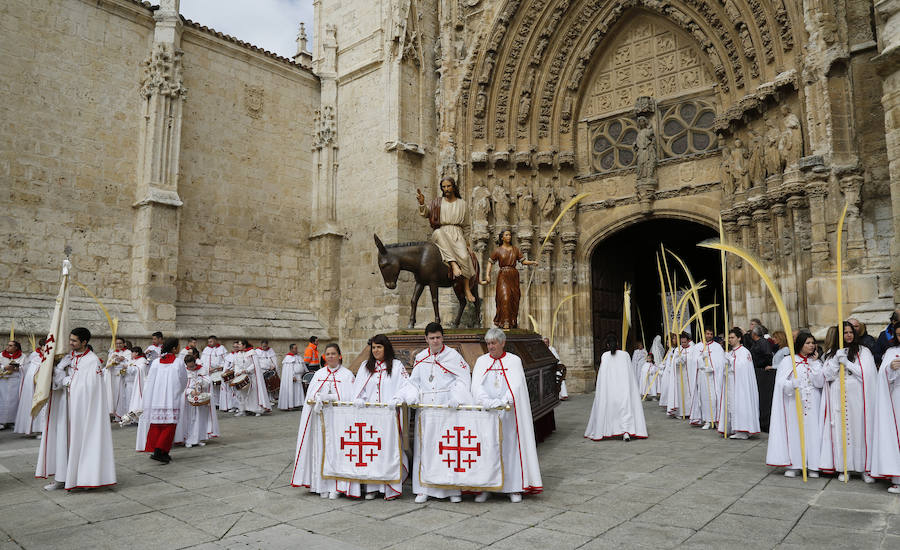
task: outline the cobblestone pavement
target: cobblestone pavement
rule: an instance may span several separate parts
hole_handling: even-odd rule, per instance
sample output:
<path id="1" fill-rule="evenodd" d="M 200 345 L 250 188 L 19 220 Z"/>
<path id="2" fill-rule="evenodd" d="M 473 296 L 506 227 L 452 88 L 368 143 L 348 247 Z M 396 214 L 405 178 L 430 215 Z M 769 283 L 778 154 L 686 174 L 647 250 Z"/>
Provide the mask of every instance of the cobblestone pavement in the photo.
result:
<path id="1" fill-rule="evenodd" d="M 468 498 L 460 504 L 431 500 L 425 505 L 415 504 L 409 491 L 398 501 L 327 500 L 288 485 L 300 412 L 279 412 L 265 418 L 220 416 L 224 436 L 201 448 L 174 449 L 172 464 L 162 465 L 132 451 L 135 431 L 113 427 L 119 485 L 111 489 L 70 493 L 41 491 L 44 481 L 32 478 L 38 441 L 0 431 L 0 550 L 19 548 L 263 548 L 398 548 L 461 549 L 488 546 L 499 548 L 735 548 L 900 548 L 900 498 L 887 493 L 885 484 L 867 485 L 855 478 L 847 485 L 828 477 L 801 482 L 764 465 L 766 438 L 730 442 L 666 417 L 655 403 L 645 403 L 649 440 L 592 442 L 582 437 L 593 394 L 575 396 L 557 409 L 557 432 L 538 447 L 545 492 L 515 505 L 499 497 L 480 505 Z"/>

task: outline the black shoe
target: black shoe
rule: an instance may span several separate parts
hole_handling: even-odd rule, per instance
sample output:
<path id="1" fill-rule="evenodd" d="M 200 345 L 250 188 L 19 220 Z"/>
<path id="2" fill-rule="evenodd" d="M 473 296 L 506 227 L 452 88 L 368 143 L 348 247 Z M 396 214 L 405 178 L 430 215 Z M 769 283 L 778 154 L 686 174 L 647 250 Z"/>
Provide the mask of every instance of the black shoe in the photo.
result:
<path id="1" fill-rule="evenodd" d="M 162 454 L 161 459 L 161 460 L 164 464 L 168 464 L 172 460 L 168 452 Z"/>
<path id="2" fill-rule="evenodd" d="M 154 449 L 153 453 L 150 457 L 151 459 L 162 462 L 165 462 L 164 455 L 161 450 L 162 449 L 157 448 L 155 449 Z"/>

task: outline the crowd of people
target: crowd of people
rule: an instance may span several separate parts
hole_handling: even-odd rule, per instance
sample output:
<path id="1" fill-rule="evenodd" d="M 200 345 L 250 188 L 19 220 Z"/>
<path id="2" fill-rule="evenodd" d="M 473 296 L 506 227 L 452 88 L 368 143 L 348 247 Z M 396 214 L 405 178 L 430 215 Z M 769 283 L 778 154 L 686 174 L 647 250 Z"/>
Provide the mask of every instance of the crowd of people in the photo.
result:
<path id="1" fill-rule="evenodd" d="M 843 481 L 852 473 L 859 475 L 866 484 L 881 479 L 891 481 L 888 492 L 900 493 L 900 309 L 896 310 L 877 339 L 867 333 L 866 326 L 853 317 L 828 330 L 823 345 L 807 330 L 792 334 L 795 357 L 791 357 L 786 334 L 780 330 L 770 334 L 758 319 L 753 319 L 747 333 L 737 327 L 730 329 L 726 342 L 707 329 L 702 342 L 694 342 L 689 333 L 671 334 L 668 349 L 664 348 L 661 337 L 656 337 L 649 353 L 639 345 L 630 361 L 614 361 L 617 346 L 614 336 L 601 360 L 593 413 L 585 436 L 593 439 L 647 437 L 642 410 L 633 406 L 634 386 L 639 387 L 641 399 L 656 399 L 668 417 L 686 420 L 692 425 L 734 439 L 747 439 L 768 431 L 767 464 L 783 468 L 785 477 L 798 477 L 804 469 L 811 478 L 830 473 Z M 605 424 L 598 430 L 598 418 L 606 419 Z M 622 377 L 620 373 L 630 369 L 631 377 Z"/>

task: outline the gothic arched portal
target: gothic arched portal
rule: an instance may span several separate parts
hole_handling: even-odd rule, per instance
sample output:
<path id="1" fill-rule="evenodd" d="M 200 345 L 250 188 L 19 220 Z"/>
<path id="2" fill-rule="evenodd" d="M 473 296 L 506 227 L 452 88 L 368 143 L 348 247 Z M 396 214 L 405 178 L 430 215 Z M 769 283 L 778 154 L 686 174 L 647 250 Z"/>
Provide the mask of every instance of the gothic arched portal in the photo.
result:
<path id="1" fill-rule="evenodd" d="M 632 285 L 631 298 L 632 322 L 627 349 L 631 351 L 635 342 L 645 338 L 648 347 L 654 336 L 663 332 L 663 318 L 660 289 L 656 260 L 661 244 L 684 260 L 696 281 L 706 280 L 706 286 L 701 292 L 701 304 L 721 303 L 721 274 L 719 254 L 711 250 L 698 248 L 698 243 L 711 238 L 717 238 L 717 232 L 707 225 L 682 219 L 666 218 L 652 218 L 631 223 L 598 242 L 591 254 L 591 315 L 594 356 L 594 363 L 598 364 L 604 349 L 603 341 L 610 330 L 621 339 L 624 283 Z M 668 260 L 669 271 L 676 275 L 677 287 L 685 287 L 687 279 L 677 262 L 669 255 Z M 717 332 L 723 332 L 721 311 L 716 314 Z M 704 318 L 707 324 L 712 325 L 713 315 L 710 310 Z"/>

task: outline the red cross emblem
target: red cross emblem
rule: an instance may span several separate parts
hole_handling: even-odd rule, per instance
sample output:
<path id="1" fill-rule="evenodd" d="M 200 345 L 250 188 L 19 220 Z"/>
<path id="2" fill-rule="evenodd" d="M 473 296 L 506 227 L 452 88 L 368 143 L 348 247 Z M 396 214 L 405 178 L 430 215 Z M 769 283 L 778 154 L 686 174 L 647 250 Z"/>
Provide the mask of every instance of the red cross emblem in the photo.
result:
<path id="1" fill-rule="evenodd" d="M 477 461 L 477 457 L 481 455 L 481 446 L 480 442 L 472 445 L 472 440 L 476 440 L 477 436 L 473 435 L 471 431 L 464 427 L 460 426 L 453 426 L 452 431 L 448 429 L 446 434 L 440 437 L 447 442 L 446 446 L 443 440 L 439 442 L 439 454 L 449 453 L 441 460 L 450 468 L 455 472 L 465 472 L 467 468 L 471 469 L 472 465 Z M 455 447 L 452 443 L 455 438 Z M 468 446 L 463 445 L 464 440 Z M 465 430 L 466 434 L 461 433 Z"/>
<path id="2" fill-rule="evenodd" d="M 369 464 L 363 460 L 366 459 L 371 462 L 379 455 L 374 451 L 381 450 L 381 437 L 375 438 L 378 432 L 377 430 L 370 426 L 366 429 L 367 424 L 364 422 L 357 422 L 350 426 L 345 431 L 347 438 L 341 437 L 340 442 L 340 446 L 341 450 L 347 449 L 346 457 L 358 467 L 365 467 Z M 355 441 L 352 440 L 355 434 L 359 438 Z M 368 435 L 370 440 L 365 440 L 364 435 Z M 368 451 L 364 452 L 366 447 L 369 447 Z"/>

